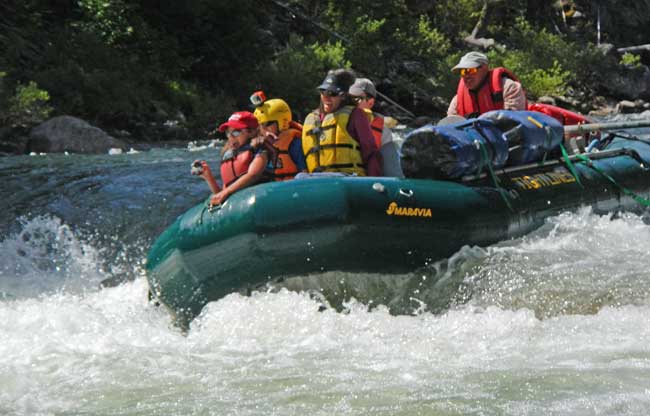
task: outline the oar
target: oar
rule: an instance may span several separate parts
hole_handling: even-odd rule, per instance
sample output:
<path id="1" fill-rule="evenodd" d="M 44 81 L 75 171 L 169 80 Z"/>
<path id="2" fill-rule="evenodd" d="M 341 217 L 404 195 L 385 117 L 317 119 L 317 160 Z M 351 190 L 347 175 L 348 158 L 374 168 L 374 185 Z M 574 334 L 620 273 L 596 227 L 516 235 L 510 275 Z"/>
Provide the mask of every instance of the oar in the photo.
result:
<path id="1" fill-rule="evenodd" d="M 645 120 L 617 122 L 605 123 L 598 123 L 584 124 L 564 126 L 564 132 L 567 134 L 577 134 L 589 132 L 617 130 L 621 129 L 634 128 L 650 127 L 650 118 Z"/>

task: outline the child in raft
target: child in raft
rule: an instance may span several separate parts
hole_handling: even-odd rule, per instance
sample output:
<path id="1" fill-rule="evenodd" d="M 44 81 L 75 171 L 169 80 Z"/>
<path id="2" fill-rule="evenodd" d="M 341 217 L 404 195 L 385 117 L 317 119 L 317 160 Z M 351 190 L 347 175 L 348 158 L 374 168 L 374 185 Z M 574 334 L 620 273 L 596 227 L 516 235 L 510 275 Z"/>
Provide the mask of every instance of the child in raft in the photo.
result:
<path id="1" fill-rule="evenodd" d="M 222 150 L 220 171 L 223 187 L 219 187 L 206 161 L 202 160 L 193 161 L 192 173 L 205 179 L 213 194 L 210 199 L 210 205 L 220 205 L 231 195 L 237 191 L 253 185 L 263 180 L 266 166 L 268 162 L 268 152 L 263 148 L 256 149 L 251 146 L 251 140 L 259 134 L 259 122 L 253 113 L 246 111 L 234 112 L 226 122 L 220 125 L 218 131 L 226 133 L 227 141 Z"/>

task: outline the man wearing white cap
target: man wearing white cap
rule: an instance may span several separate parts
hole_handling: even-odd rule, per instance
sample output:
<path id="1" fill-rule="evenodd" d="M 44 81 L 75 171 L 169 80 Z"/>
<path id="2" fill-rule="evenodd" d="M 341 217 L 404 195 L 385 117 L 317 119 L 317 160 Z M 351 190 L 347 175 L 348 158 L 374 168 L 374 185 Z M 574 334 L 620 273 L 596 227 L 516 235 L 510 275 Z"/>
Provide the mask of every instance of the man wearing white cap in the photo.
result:
<path id="1" fill-rule="evenodd" d="M 447 116 L 458 115 L 468 118 L 472 118 L 489 111 L 501 109 L 512 110 L 525 110 L 527 106 L 525 93 L 517 77 L 509 70 L 502 67 L 490 69 L 487 56 L 478 52 L 469 52 L 461 58 L 460 62 L 452 68 L 453 72 L 458 72 L 461 78 L 458 85 L 457 92 L 451 101 L 447 112 Z"/>

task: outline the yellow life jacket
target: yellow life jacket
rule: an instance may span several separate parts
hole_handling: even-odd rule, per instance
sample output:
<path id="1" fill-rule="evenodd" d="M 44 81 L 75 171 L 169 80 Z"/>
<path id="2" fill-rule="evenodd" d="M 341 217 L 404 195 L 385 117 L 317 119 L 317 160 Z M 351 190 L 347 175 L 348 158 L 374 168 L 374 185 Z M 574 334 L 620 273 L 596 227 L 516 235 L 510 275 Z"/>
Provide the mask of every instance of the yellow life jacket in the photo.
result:
<path id="1" fill-rule="evenodd" d="M 302 144 L 307 166 L 309 172 L 341 172 L 365 176 L 366 172 L 363 163 L 359 142 L 348 133 L 347 127 L 353 106 L 345 106 L 335 112 L 327 114 L 321 122 L 318 110 L 308 115 L 303 126 Z"/>

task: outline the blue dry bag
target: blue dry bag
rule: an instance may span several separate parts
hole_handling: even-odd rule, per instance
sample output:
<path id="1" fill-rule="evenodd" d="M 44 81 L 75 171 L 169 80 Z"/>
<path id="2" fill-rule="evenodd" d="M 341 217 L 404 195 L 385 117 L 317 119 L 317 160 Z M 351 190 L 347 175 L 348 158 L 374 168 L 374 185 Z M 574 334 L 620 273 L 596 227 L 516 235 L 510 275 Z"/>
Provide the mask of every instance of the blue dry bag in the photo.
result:
<path id="1" fill-rule="evenodd" d="M 503 132 L 503 136 L 510 148 L 508 160 L 508 165 L 513 166 L 530 163 L 542 160 L 546 154 L 558 148 L 563 139 L 564 131 L 562 124 L 554 118 L 543 113 L 528 111 L 496 110 L 481 115 L 478 119 L 491 121 Z"/>
<path id="2" fill-rule="evenodd" d="M 495 168 L 502 168 L 508 157 L 508 143 L 502 132 L 490 119 L 471 119 L 462 122 L 443 126 L 428 125 L 415 130 L 406 136 L 400 151 L 400 163 L 405 176 L 413 178 L 458 179 L 466 175 L 476 174 L 489 163 Z"/>

